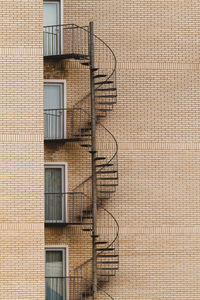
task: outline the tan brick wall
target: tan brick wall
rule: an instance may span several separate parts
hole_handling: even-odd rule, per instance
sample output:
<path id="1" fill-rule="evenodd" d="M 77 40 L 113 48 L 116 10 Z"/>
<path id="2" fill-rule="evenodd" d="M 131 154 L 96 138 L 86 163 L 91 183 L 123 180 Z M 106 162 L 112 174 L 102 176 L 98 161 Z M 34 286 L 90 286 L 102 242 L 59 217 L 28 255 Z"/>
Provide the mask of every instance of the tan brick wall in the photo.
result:
<path id="1" fill-rule="evenodd" d="M 42 1 L 36 0 L 31 1 L 23 0 L 2 0 L 0 4 L 1 9 L 0 26 L 0 130 L 0 255 L 0 299 L 44 299 L 44 220 L 43 174 L 44 155 L 43 144 L 43 75 L 42 32 Z"/>
<path id="2" fill-rule="evenodd" d="M 120 271 L 104 288 L 117 300 L 184 299 L 199 299 L 200 290 L 199 283 L 200 272 L 199 251 L 200 246 L 199 235 L 200 206 L 199 201 L 200 152 L 199 111 L 200 78 L 199 73 L 199 60 L 200 4 L 197 0 L 157 1 L 153 0 L 81 1 L 64 1 L 64 23 L 75 23 L 83 26 L 93 19 L 96 34 L 108 43 L 115 52 L 118 62 L 118 105 L 103 122 L 115 135 L 119 143 L 119 160 L 120 182 L 117 192 L 105 205 L 120 222 Z M 45 149 L 45 161 L 67 161 L 69 168 L 69 190 L 87 176 L 89 157 L 84 151 L 76 146 L 65 145 L 59 149 Z M 86 79 L 84 71 L 76 64 L 64 62 L 61 67 L 46 66 L 45 78 L 62 78 L 67 80 L 68 105 L 80 99 L 84 92 Z M 78 253 L 77 248 L 86 249 L 88 240 L 84 241 L 83 232 L 75 237 L 72 233 L 73 229 L 67 228 L 63 230 L 46 230 L 46 245 L 69 244 L 70 268 L 91 255 L 83 250 Z M 77 168 L 81 161 L 81 168 Z"/>

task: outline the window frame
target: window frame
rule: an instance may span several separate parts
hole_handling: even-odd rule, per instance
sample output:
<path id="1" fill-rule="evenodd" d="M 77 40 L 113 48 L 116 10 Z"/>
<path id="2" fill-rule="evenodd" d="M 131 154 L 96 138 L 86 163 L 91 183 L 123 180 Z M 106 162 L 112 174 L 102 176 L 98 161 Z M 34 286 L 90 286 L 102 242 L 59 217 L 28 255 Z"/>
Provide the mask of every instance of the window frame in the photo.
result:
<path id="1" fill-rule="evenodd" d="M 46 2 L 53 2 L 57 3 L 58 1 L 59 5 L 59 24 L 57 25 L 63 25 L 64 15 L 64 0 L 43 0 L 43 5 Z M 60 34 L 61 32 L 60 41 L 60 52 L 62 55 L 63 51 L 63 26 L 61 26 L 61 29 Z"/>
<path id="2" fill-rule="evenodd" d="M 45 223 L 49 224 L 53 224 L 60 223 L 58 224 L 67 223 L 68 221 L 68 194 L 67 196 L 68 188 L 68 164 L 65 162 L 45 162 L 44 167 L 44 192 L 45 190 L 45 169 L 48 168 L 62 168 L 62 193 L 64 193 L 64 200 L 62 204 L 62 220 L 57 222 L 51 221 L 46 221 L 46 219 L 45 218 Z M 45 214 L 45 196 L 44 198 L 44 216 Z"/>
<path id="3" fill-rule="evenodd" d="M 63 135 L 64 139 L 67 139 L 67 84 L 66 80 L 58 79 L 45 79 L 43 84 L 45 85 L 45 84 L 49 85 L 48 84 L 52 85 L 55 84 L 62 84 L 62 94 L 63 100 L 62 98 L 64 114 L 63 127 L 64 125 L 63 131 Z M 44 98 L 43 101 L 44 103 Z"/>
<path id="4" fill-rule="evenodd" d="M 45 279 L 46 277 L 46 252 L 49 251 L 60 251 L 62 252 L 63 264 L 63 278 L 65 278 L 69 275 L 68 273 L 69 267 L 68 269 L 69 263 L 69 254 L 68 247 L 67 245 L 63 246 L 61 245 L 57 246 L 50 245 L 52 246 L 46 246 L 45 249 Z M 64 294 L 63 300 L 67 300 L 68 298 L 68 281 L 67 283 L 64 279 L 65 285 L 63 290 Z M 45 288 L 45 294 L 46 294 L 46 286 Z M 45 299 L 46 299 L 46 295 L 45 295 Z"/>

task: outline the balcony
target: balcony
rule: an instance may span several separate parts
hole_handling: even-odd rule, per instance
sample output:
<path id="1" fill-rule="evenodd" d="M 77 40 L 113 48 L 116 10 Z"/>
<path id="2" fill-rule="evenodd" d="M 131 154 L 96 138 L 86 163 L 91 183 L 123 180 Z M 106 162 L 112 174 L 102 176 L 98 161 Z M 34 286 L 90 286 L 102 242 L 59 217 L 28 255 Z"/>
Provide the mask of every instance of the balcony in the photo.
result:
<path id="1" fill-rule="evenodd" d="M 83 109 L 75 107 L 77 108 L 65 109 L 44 109 L 44 138 L 45 142 L 57 142 L 57 143 L 69 141 L 85 141 L 89 140 L 83 134 L 83 129 L 89 126 L 90 119 L 90 115 L 86 113 Z"/>
<path id="2" fill-rule="evenodd" d="M 43 29 L 44 53 L 44 59 L 58 60 L 65 59 L 86 59 L 90 57 L 88 53 L 89 49 L 88 44 L 89 46 L 89 41 L 88 26 L 80 27 L 74 24 L 66 24 L 68 25 L 63 25 L 45 26 Z"/>
<path id="3" fill-rule="evenodd" d="M 88 220 L 90 219 L 90 215 L 91 211 L 88 209 L 91 205 L 91 201 L 87 196 L 80 192 L 68 193 L 45 193 L 45 226 L 59 226 L 89 224 Z"/>
<path id="4" fill-rule="evenodd" d="M 93 282 L 82 277 L 69 276 L 67 277 L 45 277 L 46 295 L 46 300 L 86 300 L 93 296 Z M 97 288 L 99 292 L 99 297 L 101 297 L 101 299 L 114 299 L 99 286 L 97 286 Z"/>

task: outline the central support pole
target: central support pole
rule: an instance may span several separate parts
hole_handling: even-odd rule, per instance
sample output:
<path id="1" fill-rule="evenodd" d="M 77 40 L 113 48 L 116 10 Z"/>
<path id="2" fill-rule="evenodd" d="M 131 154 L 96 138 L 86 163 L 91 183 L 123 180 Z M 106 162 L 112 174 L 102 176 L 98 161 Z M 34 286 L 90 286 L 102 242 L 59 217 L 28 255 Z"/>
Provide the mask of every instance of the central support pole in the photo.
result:
<path id="1" fill-rule="evenodd" d="M 96 156 L 96 122 L 95 99 L 94 76 L 94 37 L 93 32 L 94 34 L 94 29 L 93 22 L 90 22 L 89 27 L 90 34 L 89 41 L 90 64 L 90 77 L 91 109 L 91 142 L 92 148 L 91 146 L 92 166 L 92 200 L 93 210 L 92 237 L 92 269 L 93 291 L 93 300 L 97 300 L 97 268 L 96 249 L 97 227 L 97 202 L 96 179 L 96 164 L 95 160 Z"/>

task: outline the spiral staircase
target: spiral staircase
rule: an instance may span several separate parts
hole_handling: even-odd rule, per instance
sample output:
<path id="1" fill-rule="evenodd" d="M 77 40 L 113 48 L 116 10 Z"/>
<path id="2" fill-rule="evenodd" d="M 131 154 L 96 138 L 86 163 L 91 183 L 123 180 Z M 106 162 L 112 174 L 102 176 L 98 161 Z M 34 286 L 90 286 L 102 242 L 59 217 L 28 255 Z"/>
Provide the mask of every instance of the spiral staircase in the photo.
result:
<path id="1" fill-rule="evenodd" d="M 117 101 L 116 70 L 116 58 L 111 48 L 101 39 L 94 34 L 93 29 L 92 21 L 89 26 L 81 27 L 73 24 L 67 25 L 60 25 L 44 27 L 44 43 L 45 47 L 44 56 L 45 60 L 59 61 L 63 59 L 74 59 L 79 61 L 82 66 L 90 71 L 90 91 L 71 108 L 65 109 L 49 109 L 44 111 L 44 117 L 48 125 L 53 121 L 54 126 L 65 114 L 67 115 L 66 134 L 61 136 L 59 132 L 52 137 L 49 132 L 46 133 L 45 142 L 50 143 L 78 142 L 82 148 L 92 154 L 92 166 L 93 170 L 92 175 L 87 178 L 81 183 L 70 193 L 68 193 L 68 215 L 67 225 L 74 224 L 81 225 L 83 233 L 91 235 L 93 248 L 93 255 L 74 269 L 71 275 L 67 280 L 71 282 L 69 295 L 69 300 L 93 299 L 114 299 L 103 288 L 110 279 L 116 274 L 119 264 L 119 226 L 116 219 L 106 208 L 106 204 L 116 190 L 118 183 L 118 163 L 117 159 L 118 147 L 117 141 L 113 135 L 102 123 L 102 121 L 114 107 Z"/>

